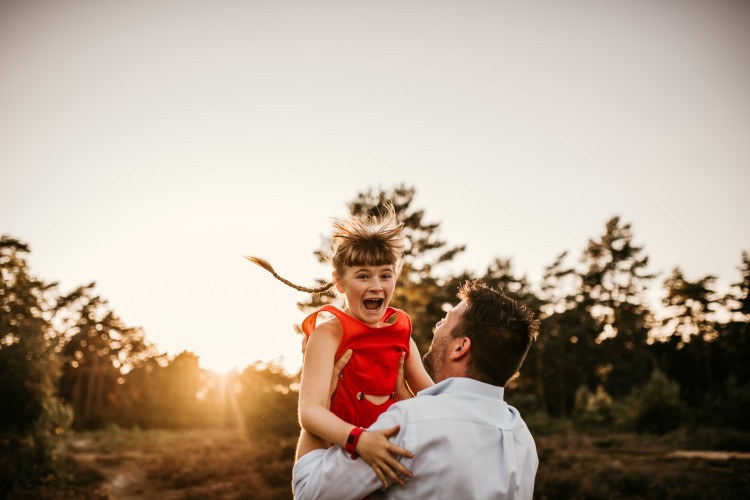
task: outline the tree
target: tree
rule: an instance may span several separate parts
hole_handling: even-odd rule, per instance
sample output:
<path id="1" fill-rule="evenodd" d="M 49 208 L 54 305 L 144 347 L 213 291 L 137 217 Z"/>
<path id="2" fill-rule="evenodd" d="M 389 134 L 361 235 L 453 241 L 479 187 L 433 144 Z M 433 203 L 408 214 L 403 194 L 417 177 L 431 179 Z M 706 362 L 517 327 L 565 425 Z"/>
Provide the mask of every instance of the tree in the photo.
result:
<path id="1" fill-rule="evenodd" d="M 231 393 L 230 397 L 234 398 L 246 432 L 249 438 L 258 438 L 269 434 L 276 435 L 295 435 L 300 431 L 297 419 L 297 406 L 298 394 L 296 390 L 297 380 L 287 375 L 281 367 L 272 364 L 268 365 L 256 363 L 247 367 L 240 375 L 235 377 L 230 386 Z"/>
<path id="2" fill-rule="evenodd" d="M 602 363 L 594 340 L 598 327 L 591 317 L 578 307 L 574 307 L 542 317 L 537 343 L 530 351 L 525 363 L 526 371 L 535 381 L 534 390 L 541 399 L 541 407 L 552 415 L 561 416 L 569 415 L 574 406 L 576 392 L 580 386 L 594 388 L 600 385 L 601 379 L 597 374 L 597 368 Z"/>
<path id="3" fill-rule="evenodd" d="M 670 335 L 675 336 L 683 342 L 689 342 L 698 337 L 705 341 L 715 340 L 718 335 L 715 323 L 711 316 L 714 308 L 717 304 L 717 296 L 714 286 L 716 278 L 710 275 L 693 282 L 687 280 L 678 266 L 665 281 L 664 286 L 666 293 L 663 303 L 669 313 L 663 321 L 664 330 Z"/>
<path id="4" fill-rule="evenodd" d="M 718 340 L 718 344 L 724 356 L 724 362 L 720 368 L 723 380 L 731 376 L 739 386 L 747 386 L 750 382 L 750 365 L 746 362 L 750 357 L 750 252 L 743 251 L 741 257 L 741 263 L 739 267 L 740 275 L 739 281 L 732 284 L 732 289 L 723 297 L 722 301 L 731 314 L 729 321 L 722 326 L 722 334 Z"/>
<path id="5" fill-rule="evenodd" d="M 153 347 L 146 341 L 143 329 L 136 327 L 128 327 L 112 310 L 106 301 L 94 292 L 95 283 L 78 288 L 60 300 L 65 308 L 65 316 L 61 319 L 62 329 L 62 351 L 66 361 L 61 382 L 61 393 L 73 406 L 75 413 L 74 425 L 77 429 L 98 427 L 109 421 L 116 420 L 123 410 L 119 405 L 120 400 L 116 395 L 120 385 L 124 383 L 123 375 L 148 358 L 156 354 Z"/>
<path id="6" fill-rule="evenodd" d="M 217 420 L 210 418 L 210 411 L 221 411 L 221 408 L 207 408 L 207 404 L 199 396 L 206 384 L 208 376 L 199 366 L 199 357 L 193 353 L 184 351 L 167 361 L 163 356 L 151 357 L 124 376 L 124 382 L 118 391 L 118 395 L 122 402 L 121 406 L 124 413 L 122 423 L 126 425 L 136 425 L 143 428 L 192 428 L 214 424 Z"/>
<path id="7" fill-rule="evenodd" d="M 636 389 L 626 398 L 625 403 L 627 407 L 623 412 L 631 415 L 634 419 L 632 423 L 637 431 L 659 434 L 663 434 L 677 428 L 680 424 L 684 415 L 684 404 L 680 398 L 680 388 L 678 384 L 670 379 L 658 369 L 653 371 L 647 383 Z"/>
<path id="8" fill-rule="evenodd" d="M 8 492 L 14 482 L 29 483 L 55 472 L 56 463 L 54 453 L 57 440 L 70 425 L 71 411 L 58 399 L 57 384 L 60 373 L 60 360 L 55 350 L 54 333 L 49 320 L 54 315 L 56 304 L 50 294 L 54 286 L 32 276 L 22 254 L 30 252 L 27 244 L 3 235 L 0 239 L 0 368 L 0 470 L 0 493 Z"/>
<path id="9" fill-rule="evenodd" d="M 678 379 L 688 400 L 695 402 L 707 395 L 715 395 L 717 387 L 714 374 L 714 350 L 712 344 L 719 338 L 719 331 L 716 323 L 712 317 L 718 298 L 714 287 L 715 277 L 708 275 L 696 281 L 688 281 L 679 268 L 675 268 L 663 284 L 666 292 L 663 302 L 667 314 L 662 320 L 662 329 L 669 337 L 667 355 L 660 358 L 670 374 Z M 659 349 L 663 354 L 666 349 Z"/>
<path id="10" fill-rule="evenodd" d="M 532 290 L 526 275 L 521 276 L 516 274 L 513 269 L 512 260 L 496 257 L 490 264 L 480 279 L 496 290 L 500 290 L 508 296 L 524 304 L 534 312 L 535 317 L 539 317 L 543 302 Z M 521 368 L 521 376 L 511 379 L 507 386 L 509 395 L 515 392 L 543 393 L 541 382 L 538 377 L 525 375 L 534 373 L 531 364 L 535 361 L 540 361 L 542 356 L 532 356 L 532 363 L 526 364 Z M 530 353 L 539 349 L 539 343 L 531 344 Z M 545 408 L 545 403 L 541 401 L 541 406 Z"/>
<path id="11" fill-rule="evenodd" d="M 540 285 L 539 302 L 537 314 L 541 322 L 536 343 L 530 350 L 526 360 L 527 372 L 533 377 L 533 391 L 539 403 L 540 409 L 546 413 L 550 411 L 547 388 L 550 382 L 559 386 L 553 394 L 558 398 L 557 414 L 567 415 L 569 397 L 565 397 L 566 373 L 560 366 L 561 341 L 564 347 L 568 342 L 560 338 L 560 333 L 569 331 L 561 329 L 560 314 L 572 309 L 575 303 L 570 303 L 569 296 L 565 291 L 565 285 L 573 274 L 573 269 L 563 264 L 567 256 L 567 251 L 557 256 L 553 263 L 545 267 Z"/>
<path id="12" fill-rule="evenodd" d="M 600 364 L 598 368 L 599 376 L 607 391 L 615 397 L 626 394 L 631 386 L 645 382 L 653 366 L 648 352 L 645 348 L 651 325 L 651 313 L 645 302 L 645 293 L 648 283 L 656 276 L 647 271 L 648 257 L 643 254 L 643 247 L 633 244 L 633 235 L 630 224 L 622 223 L 618 217 L 613 217 L 606 224 L 605 232 L 600 238 L 590 240 L 582 258 L 581 287 L 577 299 L 581 307 L 592 316 L 599 326 L 599 332 L 595 340 L 600 347 Z"/>

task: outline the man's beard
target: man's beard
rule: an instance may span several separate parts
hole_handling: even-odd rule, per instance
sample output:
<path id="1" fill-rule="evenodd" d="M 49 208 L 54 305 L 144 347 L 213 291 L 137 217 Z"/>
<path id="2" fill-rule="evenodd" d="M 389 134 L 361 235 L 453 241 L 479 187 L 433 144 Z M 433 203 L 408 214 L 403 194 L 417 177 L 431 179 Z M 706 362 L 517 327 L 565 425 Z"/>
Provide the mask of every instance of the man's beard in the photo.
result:
<path id="1" fill-rule="evenodd" d="M 434 373 L 432 363 L 432 358 L 431 354 L 432 352 L 430 349 L 429 351 L 425 353 L 422 359 L 423 365 L 429 376 L 434 380 Z"/>
<path id="2" fill-rule="evenodd" d="M 424 367 L 428 374 L 434 382 L 436 373 L 442 368 L 438 357 L 435 354 L 437 353 L 431 348 L 423 357 L 423 363 Z"/>

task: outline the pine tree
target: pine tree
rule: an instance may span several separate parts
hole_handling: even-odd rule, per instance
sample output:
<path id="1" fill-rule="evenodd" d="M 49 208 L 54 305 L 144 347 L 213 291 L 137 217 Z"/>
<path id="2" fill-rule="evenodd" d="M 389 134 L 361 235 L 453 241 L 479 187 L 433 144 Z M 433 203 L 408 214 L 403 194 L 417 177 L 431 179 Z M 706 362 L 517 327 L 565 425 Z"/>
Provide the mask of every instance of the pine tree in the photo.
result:
<path id="1" fill-rule="evenodd" d="M 55 336 L 50 321 L 56 309 L 56 303 L 50 295 L 54 286 L 32 276 L 22 254 L 30 252 L 27 244 L 3 235 L 0 240 L 0 365 L 0 467 L 0 493 L 7 492 L 15 482 L 30 483 L 55 473 L 56 462 L 54 453 L 58 439 L 70 426 L 71 412 L 57 397 L 57 384 L 60 374 L 60 360 L 55 348 Z"/>
<path id="2" fill-rule="evenodd" d="M 75 414 L 74 427 L 78 429 L 99 427 L 121 415 L 120 399 L 116 395 L 124 381 L 123 374 L 155 354 L 153 347 L 147 341 L 141 328 L 128 326 L 112 311 L 107 302 L 93 290 L 96 284 L 92 283 L 78 288 L 62 298 L 61 302 L 65 307 L 64 330 L 62 350 L 65 360 L 60 386 L 61 395 L 73 406 Z"/>
<path id="3" fill-rule="evenodd" d="M 597 374 L 608 392 L 616 397 L 626 394 L 632 385 L 642 383 L 649 378 L 653 363 L 645 349 L 651 325 L 651 312 L 645 301 L 645 293 L 648 283 L 656 276 L 647 271 L 648 257 L 644 255 L 643 247 L 635 245 L 630 224 L 622 223 L 618 217 L 613 217 L 607 222 L 604 234 L 598 239 L 590 240 L 582 258 L 581 286 L 577 301 L 580 305 L 597 323 L 599 327 L 595 341 L 600 347 L 600 362 Z"/>

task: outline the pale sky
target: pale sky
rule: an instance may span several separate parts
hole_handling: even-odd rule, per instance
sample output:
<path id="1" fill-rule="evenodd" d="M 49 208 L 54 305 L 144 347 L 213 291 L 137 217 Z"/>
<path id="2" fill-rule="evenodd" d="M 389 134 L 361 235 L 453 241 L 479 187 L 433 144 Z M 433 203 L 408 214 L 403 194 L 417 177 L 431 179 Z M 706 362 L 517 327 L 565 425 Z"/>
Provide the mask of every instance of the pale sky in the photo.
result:
<path id="1" fill-rule="evenodd" d="M 741 251 L 750 249 L 750 3 L 741 0 L 565 1 L 254 1 L 248 0 L 48 1 L 0 0 L 0 232 L 30 243 L 32 272 L 66 291 L 91 281 L 128 326 L 143 326 L 149 339 L 172 356 L 187 348 L 200 356 L 203 367 L 222 371 L 275 359 L 292 372 L 300 366 L 299 340 L 292 327 L 304 317 L 294 304 L 304 298 L 243 259 L 245 253 L 267 257 L 284 276 L 305 285 L 331 272 L 312 255 L 329 231 L 330 218 L 347 216 L 346 205 L 360 191 L 404 184 L 417 188 L 415 203 L 449 243 L 469 247 L 446 271 L 482 271 L 495 257 L 512 258 L 516 269 L 537 284 L 543 268 L 565 249 L 574 264 L 589 238 L 600 235 L 607 219 L 617 214 L 630 223 L 660 279 L 678 264 L 690 280 L 715 273 L 723 286 L 737 279 Z"/>

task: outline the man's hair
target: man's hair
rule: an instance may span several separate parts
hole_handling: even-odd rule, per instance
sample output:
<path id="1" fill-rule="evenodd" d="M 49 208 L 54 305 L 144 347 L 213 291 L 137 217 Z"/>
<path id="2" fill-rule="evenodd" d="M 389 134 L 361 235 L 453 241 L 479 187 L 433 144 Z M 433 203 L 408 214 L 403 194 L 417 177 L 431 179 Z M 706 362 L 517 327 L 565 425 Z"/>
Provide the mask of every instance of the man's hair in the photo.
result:
<path id="1" fill-rule="evenodd" d="M 461 286 L 457 297 L 467 302 L 467 308 L 453 331 L 453 337 L 468 337 L 471 341 L 470 375 L 475 379 L 498 386 L 505 386 L 520 368 L 526 356 L 532 341 L 536 340 L 539 324 L 531 310 L 519 302 L 489 287 L 486 283 L 472 279 Z"/>

